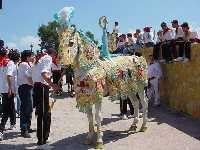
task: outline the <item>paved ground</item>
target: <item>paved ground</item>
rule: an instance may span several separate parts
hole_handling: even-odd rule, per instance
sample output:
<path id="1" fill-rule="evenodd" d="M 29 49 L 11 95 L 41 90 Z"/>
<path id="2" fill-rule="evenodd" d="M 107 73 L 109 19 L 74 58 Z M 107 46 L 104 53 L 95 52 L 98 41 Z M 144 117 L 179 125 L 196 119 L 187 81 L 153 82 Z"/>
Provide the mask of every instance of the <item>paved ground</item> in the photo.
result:
<path id="1" fill-rule="evenodd" d="M 106 97 L 103 104 L 103 128 L 104 134 L 105 150 L 200 150 L 200 143 L 199 139 L 200 135 L 200 122 L 192 119 L 176 112 L 170 110 L 164 107 L 156 108 L 151 108 L 149 116 L 149 128 L 146 133 L 138 133 L 129 135 L 125 132 L 131 124 L 132 119 L 126 120 L 120 120 L 118 115 L 119 113 L 119 104 L 111 103 Z M 59 99 L 56 103 L 52 113 L 52 120 L 51 133 L 49 142 L 53 146 L 55 150 L 92 150 L 94 146 L 89 147 L 84 145 L 83 142 L 88 128 L 86 116 L 78 111 L 75 107 L 75 99 L 71 98 L 67 98 L 63 99 Z M 34 132 L 31 139 L 25 139 L 20 137 L 19 122 L 18 118 L 17 125 L 17 129 L 12 131 L 7 131 L 4 141 L 0 142 L 0 150 L 13 150 L 34 149 L 36 141 L 36 136 Z M 32 127 L 36 129 L 36 120 L 37 119 L 33 118 L 33 123 Z"/>

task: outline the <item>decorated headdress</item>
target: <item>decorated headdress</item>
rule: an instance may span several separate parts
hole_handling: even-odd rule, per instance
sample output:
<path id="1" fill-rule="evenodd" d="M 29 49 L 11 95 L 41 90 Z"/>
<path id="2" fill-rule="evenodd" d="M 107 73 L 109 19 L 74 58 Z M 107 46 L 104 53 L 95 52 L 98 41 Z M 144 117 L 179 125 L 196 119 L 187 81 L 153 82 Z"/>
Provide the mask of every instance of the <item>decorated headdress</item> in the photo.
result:
<path id="1" fill-rule="evenodd" d="M 62 26 L 60 27 L 64 27 L 62 28 L 69 26 L 70 25 L 70 21 L 74 14 L 74 7 L 64 7 L 64 8 L 59 11 L 59 12 L 54 15 L 54 19 Z"/>

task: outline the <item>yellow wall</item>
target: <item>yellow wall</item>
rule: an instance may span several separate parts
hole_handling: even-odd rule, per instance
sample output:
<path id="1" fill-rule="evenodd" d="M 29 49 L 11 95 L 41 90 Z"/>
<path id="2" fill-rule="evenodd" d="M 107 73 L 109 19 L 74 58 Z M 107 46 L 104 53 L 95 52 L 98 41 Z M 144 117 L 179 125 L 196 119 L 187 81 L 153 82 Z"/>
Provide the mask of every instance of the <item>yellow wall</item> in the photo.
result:
<path id="1" fill-rule="evenodd" d="M 161 101 L 165 103 L 171 107 L 183 112 L 187 113 L 191 115 L 196 118 L 200 118 L 200 44 L 196 44 L 192 46 L 191 56 L 192 60 L 191 61 L 186 63 L 182 62 L 175 62 L 171 64 L 161 64 L 163 73 L 163 78 L 161 82 Z M 147 57 L 151 52 L 152 54 L 152 49 L 147 49 L 143 50 L 144 57 Z"/>

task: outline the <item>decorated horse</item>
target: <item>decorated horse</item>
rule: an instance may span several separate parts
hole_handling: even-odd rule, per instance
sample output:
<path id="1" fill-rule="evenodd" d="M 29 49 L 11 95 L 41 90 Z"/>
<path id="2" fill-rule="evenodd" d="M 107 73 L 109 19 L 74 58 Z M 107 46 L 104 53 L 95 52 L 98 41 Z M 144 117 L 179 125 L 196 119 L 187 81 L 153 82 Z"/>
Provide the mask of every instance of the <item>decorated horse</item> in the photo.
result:
<path id="1" fill-rule="evenodd" d="M 103 29 L 102 44 L 100 51 L 96 44 L 84 34 L 84 32 L 80 30 L 78 31 L 75 25 L 70 25 L 70 20 L 72 16 L 74 11 L 74 7 L 65 7 L 59 12 L 55 16 L 56 21 L 60 23 L 60 28 L 58 29 L 60 42 L 59 53 L 59 59 L 61 64 L 66 65 L 72 64 L 74 68 L 74 87 L 76 98 L 77 103 L 77 107 L 81 112 L 85 112 L 87 114 L 89 125 L 89 131 L 85 140 L 85 144 L 92 144 L 93 137 L 95 133 L 94 118 L 95 118 L 97 130 L 96 131 L 97 136 L 96 145 L 97 149 L 103 149 L 103 133 L 101 129 L 101 124 L 102 120 L 101 113 L 105 83 L 106 82 L 109 88 L 109 94 L 113 95 L 119 92 L 124 95 L 129 97 L 134 107 L 134 119 L 132 124 L 129 130 L 131 132 L 136 132 L 138 121 L 139 123 L 139 104 L 141 101 L 143 113 L 143 121 L 142 126 L 140 130 L 144 132 L 147 128 L 147 116 L 148 104 L 145 92 L 144 90 L 147 85 L 147 65 L 146 61 L 143 57 L 133 56 L 117 56 L 113 57 L 109 54 L 108 47 L 107 31 L 106 26 L 108 22 L 105 16 L 100 18 L 99 23 L 100 27 Z M 95 110 L 93 115 L 93 105 Z M 136 96 L 138 93 L 139 99 Z"/>

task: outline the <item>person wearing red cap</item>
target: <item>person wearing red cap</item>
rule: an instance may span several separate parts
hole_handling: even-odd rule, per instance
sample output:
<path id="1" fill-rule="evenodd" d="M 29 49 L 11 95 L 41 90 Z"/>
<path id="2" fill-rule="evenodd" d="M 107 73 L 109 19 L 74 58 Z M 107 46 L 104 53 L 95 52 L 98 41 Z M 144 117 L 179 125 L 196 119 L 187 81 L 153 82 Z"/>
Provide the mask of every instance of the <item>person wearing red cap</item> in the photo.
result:
<path id="1" fill-rule="evenodd" d="M 153 39 L 151 33 L 150 35 L 151 29 L 153 27 L 146 27 L 142 30 L 144 31 L 143 36 L 144 45 L 147 47 L 153 47 L 154 45 Z"/>
<path id="2" fill-rule="evenodd" d="M 16 116 L 14 98 L 15 97 L 17 90 L 16 86 L 17 87 L 16 83 L 17 79 L 17 63 L 19 62 L 20 58 L 20 53 L 16 50 L 13 50 L 8 53 L 9 60 L 5 66 L 2 68 L 4 69 L 3 73 L 1 77 L 1 81 L 0 90 L 2 95 L 3 107 L 3 113 L 0 126 L 0 140 L 3 140 L 3 133 L 5 129 L 5 126 L 7 122 L 8 118 L 10 118 L 11 125 L 10 128 L 11 129 L 15 128 L 16 122 Z"/>

